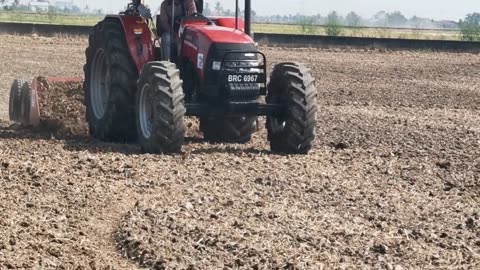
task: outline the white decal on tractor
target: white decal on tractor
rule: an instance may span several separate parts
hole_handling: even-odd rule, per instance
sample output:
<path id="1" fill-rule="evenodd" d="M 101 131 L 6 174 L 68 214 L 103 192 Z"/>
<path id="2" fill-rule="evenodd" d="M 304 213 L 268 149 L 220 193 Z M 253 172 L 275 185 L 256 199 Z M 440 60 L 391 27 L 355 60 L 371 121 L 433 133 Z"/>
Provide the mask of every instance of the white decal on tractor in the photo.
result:
<path id="1" fill-rule="evenodd" d="M 203 69 L 204 61 L 204 55 L 200 53 L 199 52 L 197 59 L 197 68 L 199 69 Z"/>

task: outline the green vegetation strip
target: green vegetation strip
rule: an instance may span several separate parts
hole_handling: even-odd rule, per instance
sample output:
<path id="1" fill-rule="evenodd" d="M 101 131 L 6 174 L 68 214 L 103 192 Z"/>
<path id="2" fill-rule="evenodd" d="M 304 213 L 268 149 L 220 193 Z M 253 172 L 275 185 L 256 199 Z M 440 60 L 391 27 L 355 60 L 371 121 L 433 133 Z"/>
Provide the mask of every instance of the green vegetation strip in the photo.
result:
<path id="1" fill-rule="evenodd" d="M 86 26 L 91 26 L 95 24 L 103 18 L 102 16 L 72 15 L 59 14 L 55 13 L 47 14 L 30 13 L 20 12 L 0 12 L 0 22 L 28 23 L 47 24 L 75 25 Z"/>
<path id="2" fill-rule="evenodd" d="M 388 38 L 411 39 L 448 40 L 461 40 L 461 35 L 460 31 L 444 30 L 408 29 L 388 28 L 381 28 L 345 27 L 341 26 L 340 36 L 363 37 Z M 85 15 L 70 15 L 54 13 L 46 13 L 42 14 L 36 13 L 12 12 L 0 12 L 0 22 L 29 23 L 89 26 L 95 25 L 98 21 L 102 20 L 103 16 Z M 252 27 L 254 32 L 285 34 L 299 34 L 326 35 L 328 31 L 325 26 L 311 25 L 269 24 L 260 23 L 255 23 Z"/>

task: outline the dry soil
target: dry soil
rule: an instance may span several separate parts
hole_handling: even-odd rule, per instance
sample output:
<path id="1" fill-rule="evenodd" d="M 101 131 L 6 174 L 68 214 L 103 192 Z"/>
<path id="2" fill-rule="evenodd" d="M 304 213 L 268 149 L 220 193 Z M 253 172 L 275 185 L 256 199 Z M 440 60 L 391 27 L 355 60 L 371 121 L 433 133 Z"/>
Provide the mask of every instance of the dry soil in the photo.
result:
<path id="1" fill-rule="evenodd" d="M 102 143 L 87 137 L 84 129 L 72 136 L 57 136 L 52 132 L 19 128 L 2 121 L 0 131 L 0 269 L 139 269 L 143 267 L 165 269 L 479 269 L 480 262 L 480 55 L 427 52 L 393 52 L 262 48 L 272 64 L 283 61 L 301 61 L 311 67 L 316 77 L 319 109 L 316 144 L 308 156 L 286 156 L 271 154 L 263 127 L 247 145 L 211 145 L 203 142 L 199 133 L 192 130 L 181 155 L 142 155 L 137 146 Z M 16 76 L 81 76 L 86 40 L 79 38 L 37 38 L 0 35 L 0 94 L 3 102 L 1 108 L 5 119 L 10 84 Z M 67 112 L 67 117 L 54 116 L 56 123 L 82 124 L 80 87 L 59 85 L 59 95 L 50 97 L 59 102 L 69 95 L 76 100 L 56 107 L 50 112 Z M 198 125 L 192 120 L 191 130 Z"/>

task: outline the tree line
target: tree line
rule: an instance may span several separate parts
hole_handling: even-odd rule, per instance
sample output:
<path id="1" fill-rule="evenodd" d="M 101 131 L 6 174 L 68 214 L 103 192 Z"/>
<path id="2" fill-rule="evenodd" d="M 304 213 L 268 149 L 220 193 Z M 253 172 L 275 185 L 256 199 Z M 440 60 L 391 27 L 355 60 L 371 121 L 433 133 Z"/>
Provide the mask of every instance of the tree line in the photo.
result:
<path id="1" fill-rule="evenodd" d="M 321 25 L 325 26 L 327 35 L 338 36 L 342 34 L 342 28 L 347 27 L 357 28 L 360 27 L 376 27 L 399 28 L 422 29 L 428 28 L 439 29 L 456 29 L 460 30 L 463 39 L 469 41 L 480 41 L 480 13 L 472 13 L 467 15 L 464 19 L 457 22 L 451 21 L 436 21 L 431 19 L 415 16 L 408 18 L 399 11 L 391 12 L 380 11 L 370 18 L 365 18 L 352 11 L 344 16 L 335 11 L 331 12 L 325 16 L 318 14 L 309 16 L 300 14 L 276 15 L 263 16 L 258 14 L 252 9 L 252 18 L 255 23 L 269 23 L 292 24 L 301 25 L 304 33 L 313 33 L 313 26 L 317 25 Z M 50 14 L 60 13 L 71 14 L 92 14 L 99 15 L 104 13 L 101 9 L 90 9 L 88 5 L 83 8 L 73 5 L 72 7 L 59 9 L 51 5 L 47 11 L 43 10 L 35 10 L 38 12 L 46 12 Z M 218 0 L 213 5 L 208 2 L 205 3 L 204 10 L 204 15 L 231 16 L 235 16 L 235 10 L 225 8 Z M 24 11 L 31 11 L 29 6 L 21 6 L 19 0 L 0 0 L 0 4 L 5 10 Z M 244 10 L 238 10 L 239 15 L 244 17 Z"/>
<path id="2" fill-rule="evenodd" d="M 445 20 L 441 21 L 436 21 L 431 19 L 415 16 L 408 18 L 399 11 L 390 12 L 380 11 L 370 18 L 365 18 L 352 11 L 344 16 L 335 11 L 331 12 L 325 16 L 318 14 L 309 16 L 300 14 L 276 15 L 263 16 L 258 14 L 252 9 L 252 20 L 257 23 L 269 23 L 292 24 L 302 25 L 302 30 L 306 33 L 313 30 L 312 25 L 321 25 L 325 26 L 327 35 L 337 36 L 341 35 L 343 27 L 351 27 L 355 28 L 362 27 L 375 27 L 398 28 L 421 29 L 451 29 L 460 30 L 464 40 L 473 41 L 480 41 L 480 13 L 472 13 L 467 15 L 464 19 L 457 22 Z M 234 16 L 236 11 L 224 8 L 218 0 L 213 5 L 208 2 L 205 3 L 204 12 L 205 15 L 229 16 Z M 239 10 L 240 17 L 244 14 L 244 10 Z"/>
<path id="3" fill-rule="evenodd" d="M 444 21 L 439 22 L 431 19 L 415 16 L 408 18 L 399 11 L 391 12 L 380 11 L 370 18 L 364 18 L 356 13 L 355 12 L 351 12 L 344 16 L 335 11 L 333 11 L 324 16 L 320 14 L 312 15 L 293 14 L 285 15 L 273 15 L 265 16 L 259 15 L 254 11 L 252 11 L 252 17 L 254 22 L 263 23 L 301 24 L 308 22 L 307 23 L 318 25 L 325 25 L 329 23 L 336 23 L 343 26 L 356 27 L 378 27 L 401 28 L 456 28 L 459 26 L 458 22 L 448 21 L 450 22 Z M 209 2 L 205 3 L 204 13 L 207 15 L 234 16 L 236 11 L 224 8 L 218 0 L 213 6 Z M 243 15 L 243 10 L 239 12 Z"/>
<path id="4" fill-rule="evenodd" d="M 66 14 L 74 14 L 79 15 L 83 14 L 88 15 L 101 15 L 105 12 L 101 9 L 92 9 L 87 4 L 84 8 L 77 5 L 73 5 L 69 7 L 60 8 L 53 5 L 49 5 L 48 8 L 34 7 L 33 8 L 27 5 L 21 5 L 19 0 L 0 0 L 0 6 L 2 6 L 4 11 L 9 11 L 30 12 L 55 14 L 59 13 Z"/>

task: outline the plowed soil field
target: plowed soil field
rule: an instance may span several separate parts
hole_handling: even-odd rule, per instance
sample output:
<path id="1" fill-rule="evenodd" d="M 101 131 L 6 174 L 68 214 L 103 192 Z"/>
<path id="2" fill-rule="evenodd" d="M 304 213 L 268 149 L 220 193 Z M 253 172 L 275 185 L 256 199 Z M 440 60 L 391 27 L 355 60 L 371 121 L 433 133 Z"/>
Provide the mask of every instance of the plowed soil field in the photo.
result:
<path id="1" fill-rule="evenodd" d="M 431 52 L 393 52 L 262 48 L 271 64 L 286 61 L 301 61 L 311 67 L 316 78 L 319 111 L 316 143 L 312 152 L 305 156 L 274 155 L 270 152 L 264 127 L 245 145 L 215 145 L 204 143 L 195 120 L 189 119 L 190 132 L 182 153 L 175 155 L 143 155 L 138 146 L 103 143 L 87 137 L 79 85 L 55 85 L 51 94 L 48 115 L 54 124 L 35 130 L 17 127 L 7 121 L 9 87 L 14 78 L 20 76 L 81 76 L 86 42 L 83 38 L 44 38 L 0 36 L 0 89 L 2 120 L 0 126 L 0 269 L 372 269 L 480 269 L 480 55 Z"/>

